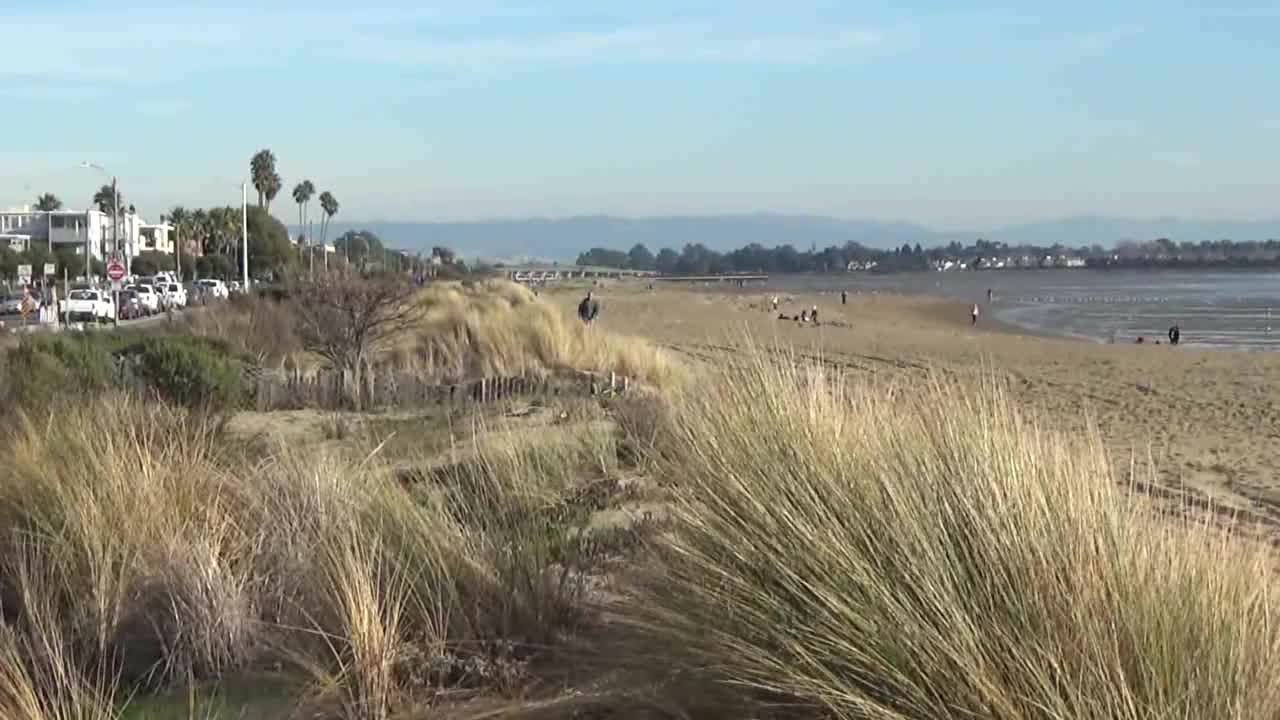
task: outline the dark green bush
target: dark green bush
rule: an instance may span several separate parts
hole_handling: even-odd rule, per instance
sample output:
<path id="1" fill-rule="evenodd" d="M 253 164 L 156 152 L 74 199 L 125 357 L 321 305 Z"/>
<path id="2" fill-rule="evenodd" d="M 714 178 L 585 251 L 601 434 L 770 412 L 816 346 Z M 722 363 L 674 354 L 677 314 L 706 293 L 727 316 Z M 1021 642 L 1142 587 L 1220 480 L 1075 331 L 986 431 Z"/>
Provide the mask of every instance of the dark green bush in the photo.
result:
<path id="1" fill-rule="evenodd" d="M 234 358 L 224 343 L 204 338 L 189 336 L 172 336 L 147 339 L 127 353 L 135 357 L 138 375 L 153 390 L 166 400 L 187 406 L 218 410 L 233 408 L 240 403 L 243 392 L 240 362 Z"/>
<path id="2" fill-rule="evenodd" d="M 7 404 L 16 407 L 34 409 L 47 406 L 60 395 L 97 392 L 109 386 L 113 377 L 112 350 L 120 343 L 117 337 L 106 334 L 78 336 L 31 336 L 23 339 L 20 345 L 9 352 L 7 373 L 4 379 Z"/>

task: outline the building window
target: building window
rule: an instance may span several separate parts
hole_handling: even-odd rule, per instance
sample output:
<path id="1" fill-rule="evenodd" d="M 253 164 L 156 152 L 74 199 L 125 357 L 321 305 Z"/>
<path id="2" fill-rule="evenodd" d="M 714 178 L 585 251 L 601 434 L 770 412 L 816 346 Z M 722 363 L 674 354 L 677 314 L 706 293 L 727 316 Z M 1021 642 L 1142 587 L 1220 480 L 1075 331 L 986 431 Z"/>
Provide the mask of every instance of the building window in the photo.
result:
<path id="1" fill-rule="evenodd" d="M 52 222 L 52 227 L 55 229 L 65 229 L 67 225 L 67 218 L 60 215 L 51 216 Z"/>

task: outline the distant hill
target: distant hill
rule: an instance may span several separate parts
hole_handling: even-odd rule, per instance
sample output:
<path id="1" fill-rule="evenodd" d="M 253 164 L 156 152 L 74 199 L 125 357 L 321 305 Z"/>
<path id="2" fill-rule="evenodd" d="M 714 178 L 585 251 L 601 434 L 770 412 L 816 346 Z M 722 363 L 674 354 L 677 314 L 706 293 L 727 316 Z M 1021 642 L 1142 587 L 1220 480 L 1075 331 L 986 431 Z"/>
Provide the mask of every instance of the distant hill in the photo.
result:
<path id="1" fill-rule="evenodd" d="M 594 247 L 625 250 L 640 242 L 655 252 L 664 247 L 679 249 L 689 243 L 701 243 L 715 251 L 728 251 L 754 242 L 770 247 L 787 243 L 804 250 L 854 242 L 873 248 L 893 248 L 903 244 L 935 246 L 957 241 L 967 245 L 977 238 L 1020 244 L 1079 246 L 1097 244 L 1108 246 L 1125 239 L 1144 240 L 1167 237 L 1178 242 L 1229 239 L 1238 241 L 1280 238 L 1280 221 L 1260 222 L 1202 221 L 1169 219 L 1142 220 L 1096 217 L 1079 217 L 970 232 L 944 232 L 909 223 L 838 219 L 818 216 L 766 214 L 678 216 L 631 219 L 608 216 L 586 216 L 557 219 L 527 219 L 462 222 L 334 222 L 328 234 L 331 239 L 350 229 L 367 229 L 378 235 L 388 246 L 426 252 L 435 244 L 453 248 L 464 257 L 573 261 L 581 251 Z"/>

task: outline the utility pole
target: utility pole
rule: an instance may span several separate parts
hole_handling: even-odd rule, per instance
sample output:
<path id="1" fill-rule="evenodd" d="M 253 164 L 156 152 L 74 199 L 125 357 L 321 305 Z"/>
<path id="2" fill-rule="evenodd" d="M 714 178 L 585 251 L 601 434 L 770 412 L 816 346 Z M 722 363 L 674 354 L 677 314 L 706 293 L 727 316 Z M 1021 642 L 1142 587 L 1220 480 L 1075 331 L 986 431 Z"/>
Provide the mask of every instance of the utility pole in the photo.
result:
<path id="1" fill-rule="evenodd" d="M 247 183 L 242 183 L 242 284 L 244 292 L 249 292 L 248 248 L 247 221 Z"/>
<path id="2" fill-rule="evenodd" d="M 113 202 L 112 213 L 113 221 L 112 244 L 112 259 L 118 259 L 119 255 L 119 208 L 120 200 L 117 185 L 117 180 L 114 175 L 112 178 L 112 188 Z"/>
<path id="3" fill-rule="evenodd" d="M 182 240 L 180 231 L 181 225 L 175 225 L 174 229 L 175 233 L 175 262 L 178 281 L 181 286 L 184 280 L 181 264 L 181 242 Z"/>

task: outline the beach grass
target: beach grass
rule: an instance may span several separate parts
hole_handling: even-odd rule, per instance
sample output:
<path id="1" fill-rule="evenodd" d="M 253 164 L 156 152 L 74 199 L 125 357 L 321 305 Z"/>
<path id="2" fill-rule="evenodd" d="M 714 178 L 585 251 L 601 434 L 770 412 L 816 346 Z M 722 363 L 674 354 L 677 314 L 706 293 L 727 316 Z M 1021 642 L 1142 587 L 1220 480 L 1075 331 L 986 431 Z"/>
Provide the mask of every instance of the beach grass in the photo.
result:
<path id="1" fill-rule="evenodd" d="M 659 559 L 640 574 L 638 597 L 621 604 L 619 614 L 636 633 L 636 644 L 621 650 L 663 692 L 683 698 L 686 709 L 728 716 L 887 718 L 1268 718 L 1280 707 L 1280 644 L 1272 557 L 1263 549 L 1199 521 L 1169 518 L 1127 492 L 1094 436 L 1065 441 L 1018 414 L 998 386 L 852 384 L 814 364 L 768 361 L 761 353 L 728 368 L 716 386 L 680 396 L 667 419 L 663 475 L 672 480 L 672 529 L 659 543 Z"/>

